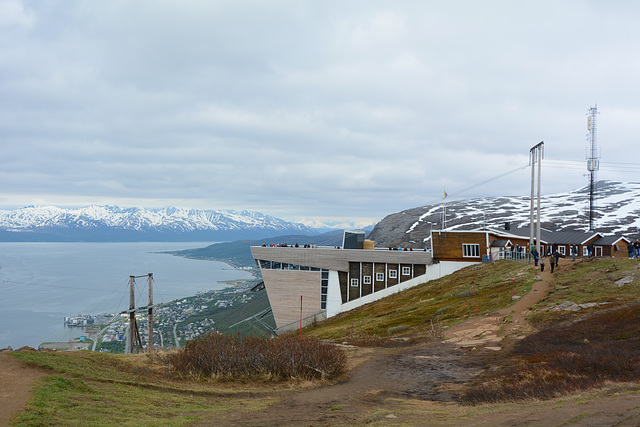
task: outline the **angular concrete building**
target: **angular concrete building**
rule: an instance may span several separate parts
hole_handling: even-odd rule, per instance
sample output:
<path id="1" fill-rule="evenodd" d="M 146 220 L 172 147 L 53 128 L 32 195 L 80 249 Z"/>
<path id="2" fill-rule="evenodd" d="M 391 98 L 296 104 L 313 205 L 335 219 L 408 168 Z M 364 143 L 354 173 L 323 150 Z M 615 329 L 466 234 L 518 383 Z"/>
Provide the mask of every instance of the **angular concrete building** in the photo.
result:
<path id="1" fill-rule="evenodd" d="M 433 262 L 430 252 L 381 249 L 348 249 L 325 247 L 263 247 L 251 247 L 254 259 L 260 268 L 277 327 L 278 332 L 297 329 L 300 325 L 305 326 L 316 320 L 322 320 L 428 281 L 446 275 L 475 262 Z M 372 242 L 364 242 L 361 246 L 359 238 L 354 238 L 355 245 L 361 247 L 373 247 Z M 346 236 L 345 243 L 350 246 Z"/>

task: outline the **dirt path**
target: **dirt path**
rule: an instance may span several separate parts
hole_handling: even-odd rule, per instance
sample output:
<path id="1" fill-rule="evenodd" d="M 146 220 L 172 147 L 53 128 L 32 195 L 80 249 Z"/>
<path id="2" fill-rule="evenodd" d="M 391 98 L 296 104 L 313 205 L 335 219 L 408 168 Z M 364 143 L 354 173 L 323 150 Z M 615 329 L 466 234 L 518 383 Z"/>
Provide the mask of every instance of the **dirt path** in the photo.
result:
<path id="1" fill-rule="evenodd" d="M 298 391 L 280 395 L 281 401 L 263 410 L 249 415 L 242 413 L 227 414 L 224 422 L 231 425 L 268 426 L 312 425 L 319 426 L 379 424 L 377 425 L 473 425 L 480 426 L 513 425 L 533 426 L 544 425 L 640 425 L 640 393 L 615 384 L 606 389 L 542 402 L 530 401 L 522 403 L 470 406 L 462 406 L 455 402 L 456 392 L 483 369 L 477 358 L 469 355 L 470 348 L 477 354 L 501 350 L 501 341 L 508 336 L 524 336 L 528 328 L 525 317 L 531 307 L 542 300 L 548 294 L 553 276 L 547 268 L 533 285 L 530 292 L 518 299 L 508 308 L 464 322 L 445 331 L 445 339 L 440 342 L 399 349 L 369 349 L 371 359 L 352 370 L 350 378 L 343 383 L 307 391 Z M 561 259 L 561 267 L 571 262 Z"/>
<path id="2" fill-rule="evenodd" d="M 543 425 L 640 425 L 640 393 L 616 384 L 607 389 L 550 401 L 487 405 L 468 407 L 454 403 L 455 394 L 465 384 L 484 369 L 469 353 L 500 351 L 502 339 L 506 336 L 517 336 L 526 332 L 525 316 L 530 307 L 540 301 L 547 295 L 552 276 L 548 270 L 539 275 L 542 280 L 534 282 L 531 291 L 506 309 L 472 319 L 447 330 L 444 341 L 402 348 L 347 349 L 354 356 L 350 360 L 358 359 L 361 363 L 352 369 L 349 379 L 339 384 L 304 390 L 273 391 L 279 402 L 259 411 L 224 411 L 214 420 L 201 421 L 199 425 L 258 426 L 330 426 L 375 424 L 380 425 L 474 425 L 479 426 L 512 425 L 534 426 Z M 22 410 L 30 395 L 35 380 L 48 373 L 28 366 L 0 351 L 0 425 L 5 425 L 12 416 Z M 505 323 L 506 316 L 511 322 Z"/>
<path id="3" fill-rule="evenodd" d="M 501 350 L 500 343 L 505 336 L 525 331 L 527 327 L 525 318 L 532 306 L 541 301 L 547 296 L 553 276 L 548 267 L 544 272 L 538 271 L 539 280 L 535 281 L 532 286 L 531 291 L 517 299 L 515 303 L 504 309 L 482 316 L 474 318 L 454 326 L 445 331 L 446 341 L 462 347 L 473 347 L 490 345 L 487 349 L 494 350 Z M 566 265 L 569 261 L 561 259 L 560 265 Z M 510 315 L 510 321 L 505 324 L 505 318 Z"/>
<path id="4" fill-rule="evenodd" d="M 529 308 L 544 298 L 548 293 L 552 275 L 548 270 L 540 274 L 540 279 L 533 284 L 530 292 L 520 298 L 510 307 L 488 315 L 473 318 L 445 331 L 445 341 L 420 345 L 408 348 L 370 350 L 373 354 L 370 360 L 352 370 L 349 380 L 338 385 L 323 387 L 313 390 L 284 394 L 281 402 L 249 417 L 241 413 L 229 414 L 225 421 L 232 425 L 280 426 L 285 425 L 348 425 L 372 422 L 370 412 L 379 413 L 378 421 L 386 423 L 403 422 L 412 423 L 419 420 L 399 416 L 398 408 L 411 401 L 429 402 L 433 405 L 440 405 L 439 412 L 447 409 L 441 405 L 454 405 L 455 394 L 461 386 L 483 370 L 481 364 L 467 354 L 468 348 L 482 347 L 488 351 L 497 351 L 501 349 L 500 342 L 506 334 L 516 333 L 526 326 L 525 317 Z M 511 315 L 511 322 L 500 331 L 507 315 Z"/>
<path id="5" fill-rule="evenodd" d="M 21 361 L 10 356 L 10 352 L 6 351 L 0 351 L 0 426 L 8 425 L 9 420 L 15 415 L 23 410 L 25 405 L 30 397 L 36 380 L 49 374 L 46 370 L 35 367 L 31 367 Z"/>

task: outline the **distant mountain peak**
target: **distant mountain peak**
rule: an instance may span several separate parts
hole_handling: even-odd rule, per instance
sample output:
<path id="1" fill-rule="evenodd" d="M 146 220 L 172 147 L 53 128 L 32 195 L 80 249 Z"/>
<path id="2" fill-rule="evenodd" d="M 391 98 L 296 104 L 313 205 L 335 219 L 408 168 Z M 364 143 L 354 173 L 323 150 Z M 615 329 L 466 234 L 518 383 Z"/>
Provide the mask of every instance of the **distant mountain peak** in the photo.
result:
<path id="1" fill-rule="evenodd" d="M 450 201 L 446 203 L 446 227 L 456 229 L 476 229 L 484 226 L 498 228 L 503 228 L 508 221 L 513 229 L 529 225 L 530 196 L 501 196 Z M 640 232 L 640 183 L 628 183 L 613 181 L 598 181 L 596 188 L 596 230 L 604 234 L 619 234 L 627 236 L 637 236 Z M 389 215 L 377 224 L 369 237 L 377 242 L 379 246 L 408 245 L 422 247 L 432 230 L 442 229 L 442 204 L 437 204 L 415 208 Z M 588 231 L 588 187 L 582 187 L 570 192 L 545 195 L 541 195 L 541 226 L 552 230 L 579 231 Z"/>
<path id="2" fill-rule="evenodd" d="M 67 209 L 50 206 L 28 206 L 24 208 L 8 211 L 0 211 L 0 240 L 41 240 L 68 241 L 85 240 L 94 241 L 179 240 L 227 240 L 233 238 L 261 237 L 288 233 L 307 234 L 315 234 L 315 230 L 302 224 L 293 223 L 254 211 L 216 210 L 203 210 L 168 207 L 157 209 L 137 208 L 126 208 L 110 205 L 90 205 L 82 208 Z"/>

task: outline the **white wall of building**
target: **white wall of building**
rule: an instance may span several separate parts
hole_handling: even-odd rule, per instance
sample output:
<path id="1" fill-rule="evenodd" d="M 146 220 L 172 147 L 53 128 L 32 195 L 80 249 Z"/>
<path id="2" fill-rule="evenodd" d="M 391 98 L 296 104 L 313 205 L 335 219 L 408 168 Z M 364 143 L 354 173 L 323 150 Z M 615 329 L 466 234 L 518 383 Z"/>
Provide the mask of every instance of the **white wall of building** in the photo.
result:
<path id="1" fill-rule="evenodd" d="M 330 270 L 329 273 L 329 280 L 327 294 L 327 300 L 326 313 L 327 317 L 331 317 L 336 315 L 342 312 L 342 300 L 339 281 L 339 276 L 337 271 Z"/>

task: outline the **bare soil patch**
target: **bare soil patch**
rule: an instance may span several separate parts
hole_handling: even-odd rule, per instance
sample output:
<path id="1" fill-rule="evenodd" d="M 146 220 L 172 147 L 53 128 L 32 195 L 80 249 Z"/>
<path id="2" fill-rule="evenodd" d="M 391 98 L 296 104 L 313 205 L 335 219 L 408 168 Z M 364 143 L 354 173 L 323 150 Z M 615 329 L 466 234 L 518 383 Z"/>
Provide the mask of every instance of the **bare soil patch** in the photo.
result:
<path id="1" fill-rule="evenodd" d="M 480 426 L 511 425 L 640 425 L 640 387 L 634 383 L 606 384 L 600 389 L 551 400 L 466 406 L 456 403 L 462 388 L 486 369 L 488 361 L 501 356 L 507 346 L 528 334 L 532 328 L 524 321 L 528 310 L 547 295 L 552 274 L 547 271 L 540 274 L 541 280 L 535 282 L 530 292 L 516 300 L 509 308 L 470 319 L 446 330 L 444 339 L 435 342 L 395 348 L 349 348 L 350 375 L 341 382 L 309 389 L 302 386 L 283 392 L 280 386 L 260 395 L 278 399 L 277 403 L 256 411 L 223 411 L 213 419 L 202 420 L 198 425 L 261 426 L 297 426 L 301 425 L 324 426 L 357 425 L 476 425 Z M 0 351 L 0 424 L 5 425 L 12 416 L 22 410 L 29 397 L 34 381 L 47 374 L 46 370 L 30 367 Z"/>
<path id="2" fill-rule="evenodd" d="M 546 298 L 553 275 L 548 271 L 539 272 L 540 279 L 534 283 L 530 292 L 520 297 L 509 308 L 471 319 L 446 330 L 444 341 L 396 349 L 367 349 L 368 360 L 352 370 L 349 379 L 339 384 L 305 391 L 290 392 L 280 396 L 280 402 L 251 415 L 236 413 L 227 415 L 224 421 L 230 425 L 281 426 L 286 425 L 358 425 L 364 424 L 397 425 L 552 425 L 640 425 L 640 392 L 635 384 L 616 384 L 588 393 L 575 394 L 565 398 L 517 403 L 465 406 L 456 403 L 461 387 L 484 370 L 488 360 L 499 355 L 505 344 L 521 339 L 532 330 L 524 319 L 531 307 Z M 561 264 L 569 264 L 567 260 L 561 260 Z"/>
<path id="3" fill-rule="evenodd" d="M 10 351 L 0 351 L 0 425 L 7 425 L 12 417 L 23 410 L 25 405 L 30 397 L 36 380 L 50 374 L 48 370 L 41 368 L 30 366 L 23 362 L 10 356 Z"/>

